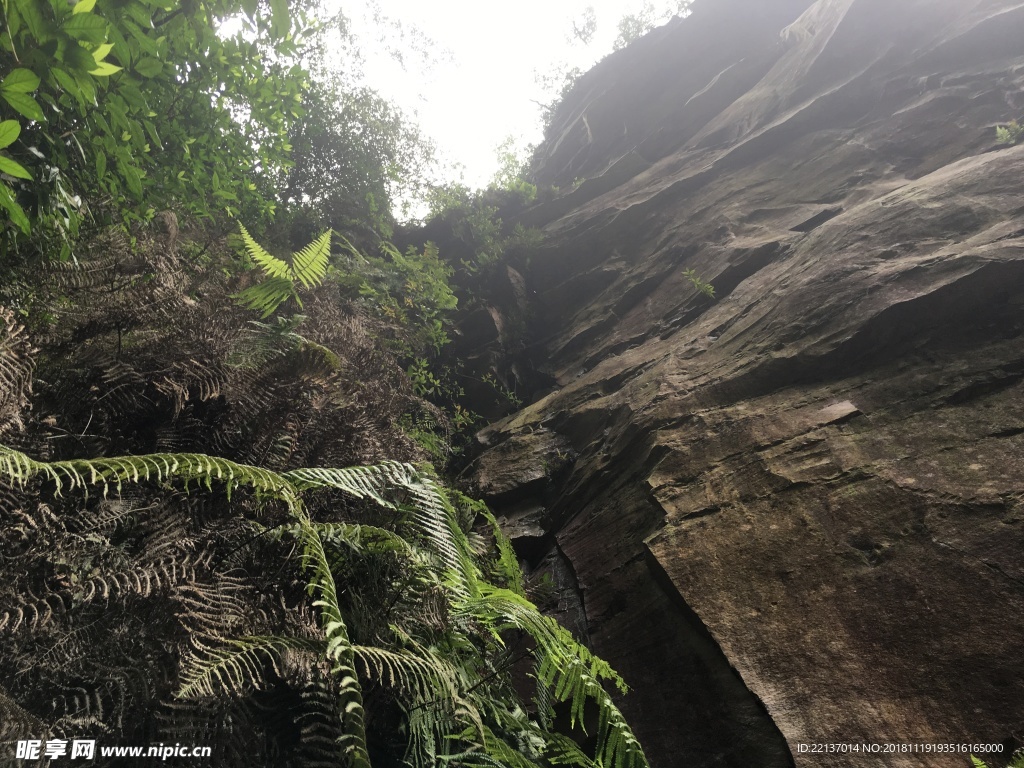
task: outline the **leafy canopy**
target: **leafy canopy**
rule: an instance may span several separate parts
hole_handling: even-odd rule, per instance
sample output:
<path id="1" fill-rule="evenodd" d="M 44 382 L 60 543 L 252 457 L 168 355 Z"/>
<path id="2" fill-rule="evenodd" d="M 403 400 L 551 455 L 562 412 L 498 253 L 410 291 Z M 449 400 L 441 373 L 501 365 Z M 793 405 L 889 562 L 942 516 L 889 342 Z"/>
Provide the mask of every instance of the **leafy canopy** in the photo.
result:
<path id="1" fill-rule="evenodd" d="M 2 4 L 4 32 L 0 37 L 0 117 L 4 118 L 6 172 L 17 180 L 0 185 L 0 203 L 14 228 L 6 232 L 7 248 L 36 231 L 37 247 L 49 242 L 66 258 L 85 219 L 126 221 L 149 218 L 158 209 L 171 207 L 202 216 L 245 211 L 253 219 L 269 215 L 276 205 L 263 180 L 288 162 L 290 124 L 302 116 L 304 38 L 314 28 L 309 3 L 257 2 L 250 0 L 195 0 L 179 5 L 156 0 L 8 0 Z M 219 22 L 230 16 L 242 16 L 246 30 L 228 38 L 217 33 Z M 10 173 L 18 162 L 25 172 Z"/>
<path id="2" fill-rule="evenodd" d="M 4 0 L 0 10 L 0 182 L 0 255 L 15 250 L 70 258 L 83 224 L 131 226 L 169 208 L 183 218 L 244 218 L 260 233 L 283 212 L 279 226 L 296 226 L 302 243 L 327 227 L 372 239 L 391 233 L 391 200 L 406 180 L 415 185 L 431 162 L 430 147 L 393 107 L 324 64 L 328 49 L 347 44 L 344 17 L 323 18 L 319 0 L 189 0 L 181 4 L 150 0 Z"/>

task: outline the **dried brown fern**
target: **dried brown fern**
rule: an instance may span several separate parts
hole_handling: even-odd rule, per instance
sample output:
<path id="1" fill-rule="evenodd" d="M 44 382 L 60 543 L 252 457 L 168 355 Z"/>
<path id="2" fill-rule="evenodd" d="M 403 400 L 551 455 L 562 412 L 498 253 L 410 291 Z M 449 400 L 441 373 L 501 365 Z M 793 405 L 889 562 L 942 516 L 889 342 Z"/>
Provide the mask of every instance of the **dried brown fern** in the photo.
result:
<path id="1" fill-rule="evenodd" d="M 10 430 L 22 427 L 22 413 L 28 402 L 28 397 L 31 391 L 32 374 L 34 365 L 32 348 L 23 327 L 15 322 L 14 313 L 0 307 L 0 437 Z"/>
<path id="2" fill-rule="evenodd" d="M 118 499 L 57 497 L 51 484 L 36 480 L 22 488 L 0 487 L 0 676 L 8 683 L 0 695 L 0 720 L 15 724 L 13 738 L 63 735 L 128 743 L 171 741 L 218 744 L 218 765 L 337 765 L 338 697 L 324 670 L 296 656 L 271 675 L 277 685 L 235 701 L 217 697 L 185 702 L 174 699 L 179 662 L 197 645 L 232 636 L 268 633 L 310 636 L 319 619 L 305 607 L 305 583 L 289 558 L 289 545 L 264 534 L 250 519 L 274 526 L 273 513 L 242 489 L 229 505 L 217 497 L 187 496 L 161 483 L 144 484 Z M 191 244 L 142 239 L 135 249 L 122 234 L 102 234 L 76 263 L 46 265 L 33 273 L 33 337 L 6 311 L 0 317 L 0 430 L 5 442 L 43 459 L 174 451 L 205 453 L 279 470 L 302 466 L 344 466 L 388 458 L 419 459 L 419 449 L 398 427 L 403 416 L 432 408 L 414 396 L 398 363 L 375 343 L 375 322 L 326 285 L 305 298 L 305 317 L 264 321 L 229 300 L 240 286 L 220 269 L 232 256 L 216 246 L 197 263 Z M 357 509 L 327 493 L 310 510 L 328 518 Z M 25 418 L 35 372 L 34 419 Z"/>
<path id="3" fill-rule="evenodd" d="M 302 295 L 305 315 L 260 320 L 229 300 L 246 282 L 223 277 L 229 255 L 159 239 L 134 250 L 118 235 L 107 232 L 77 264 L 44 270 L 33 305 L 37 346 L 32 416 L 15 435 L 18 451 L 0 446 L 0 474 L 13 484 L 0 488 L 0 716 L 14 723 L 14 738 L 96 738 L 107 744 L 186 743 L 215 746 L 217 766 L 291 766 L 395 764 L 432 768 L 445 757 L 471 764 L 531 764 L 512 744 L 559 741 L 530 719 L 503 672 L 509 657 L 502 635 L 528 633 L 537 646 L 537 678 L 578 714 L 589 697 L 603 709 L 598 738 L 606 765 L 644 768 L 643 756 L 600 681 L 623 682 L 516 591 L 486 582 L 490 569 L 519 585 L 514 556 L 482 569 L 465 530 L 478 513 L 455 510 L 429 474 L 395 461 L 351 468 L 383 459 L 416 460 L 422 452 L 400 427 L 403 422 L 444 426 L 442 414 L 416 397 L 398 362 L 379 342 L 395 332 L 342 297 L 330 283 Z M 1 369 L 13 419 L 24 412 L 32 364 L 24 332 L 9 324 Z"/>

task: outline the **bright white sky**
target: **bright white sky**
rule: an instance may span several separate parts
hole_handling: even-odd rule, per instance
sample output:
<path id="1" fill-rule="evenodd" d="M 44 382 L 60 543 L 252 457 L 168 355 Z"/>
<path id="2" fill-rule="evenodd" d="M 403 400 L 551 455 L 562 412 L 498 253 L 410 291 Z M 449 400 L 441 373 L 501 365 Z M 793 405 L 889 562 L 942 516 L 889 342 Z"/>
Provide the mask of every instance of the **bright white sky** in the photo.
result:
<path id="1" fill-rule="evenodd" d="M 414 53 L 408 55 L 404 68 L 381 51 L 386 45 L 379 41 L 381 26 L 372 23 L 373 0 L 345 0 L 342 8 L 351 21 L 365 57 L 365 82 L 415 117 L 425 134 L 435 141 L 444 160 L 464 167 L 464 183 L 473 188 L 486 186 L 497 170 L 496 148 L 511 134 L 520 150 L 542 138 L 540 103 L 551 99 L 537 82 L 537 76 L 578 65 L 584 71 L 612 50 L 620 18 L 643 9 L 644 0 L 522 0 L 500 3 L 483 0 L 381 0 L 379 8 L 392 20 L 400 20 L 407 41 L 431 39 L 437 60 L 429 67 Z M 598 25 L 590 46 L 570 42 L 574 20 L 580 20 L 587 5 L 595 8 Z M 667 19 L 672 0 L 646 0 Z M 389 33 L 390 44 L 402 46 L 396 30 Z"/>

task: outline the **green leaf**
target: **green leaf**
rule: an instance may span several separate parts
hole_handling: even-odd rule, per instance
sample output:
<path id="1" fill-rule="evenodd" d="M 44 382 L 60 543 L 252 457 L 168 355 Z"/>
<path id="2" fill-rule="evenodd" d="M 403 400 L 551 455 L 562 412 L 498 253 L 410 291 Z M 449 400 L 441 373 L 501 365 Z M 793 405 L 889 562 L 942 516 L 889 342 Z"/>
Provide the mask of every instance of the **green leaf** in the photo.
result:
<path id="1" fill-rule="evenodd" d="M 126 13 L 143 29 L 153 29 L 153 16 L 159 6 L 164 5 L 161 3 L 147 3 L 152 7 L 147 8 L 143 3 L 137 2 L 131 2 L 122 9 Z"/>
<path id="2" fill-rule="evenodd" d="M 330 229 L 319 238 L 298 252 L 293 254 L 292 263 L 292 272 L 305 288 L 309 288 L 322 282 L 326 274 L 329 261 L 332 232 Z"/>
<path id="3" fill-rule="evenodd" d="M 155 126 L 150 120 L 144 120 L 143 125 L 153 144 L 159 149 L 163 149 L 163 144 Z"/>
<path id="4" fill-rule="evenodd" d="M 74 75 L 74 79 L 77 84 L 86 103 L 90 105 L 97 105 L 95 81 L 93 77 L 84 74 Z"/>
<path id="5" fill-rule="evenodd" d="M 15 200 L 11 189 L 5 183 L 0 183 L 0 206 L 7 211 L 10 216 L 11 220 L 25 235 L 29 235 L 31 231 L 30 221 L 22 208 Z"/>
<path id="6" fill-rule="evenodd" d="M 7 92 L 16 93 L 29 93 L 37 89 L 40 83 L 40 79 L 31 70 L 21 68 L 14 70 L 7 75 L 0 84 L 0 88 Z"/>
<path id="7" fill-rule="evenodd" d="M 14 120 L 6 120 L 0 123 L 0 148 L 6 148 L 15 141 L 20 134 L 21 127 L 18 121 Z"/>
<path id="8" fill-rule="evenodd" d="M 95 76 L 110 76 L 122 70 L 122 67 L 106 62 L 99 62 L 94 70 L 90 70 L 89 73 Z"/>
<path id="9" fill-rule="evenodd" d="M 287 263 L 269 253 L 253 239 L 244 226 L 240 224 L 241 233 L 246 249 L 253 261 L 257 263 L 268 277 L 291 281 L 291 271 Z"/>
<path id="10" fill-rule="evenodd" d="M 107 168 L 107 158 L 104 151 L 101 150 L 96 153 L 96 167 L 97 177 L 102 180 L 105 175 Z"/>
<path id="11" fill-rule="evenodd" d="M 130 45 L 125 37 L 124 30 L 115 25 L 111 25 L 108 29 L 108 42 L 114 45 L 113 52 L 122 65 L 128 65 L 133 59 L 138 46 Z"/>
<path id="12" fill-rule="evenodd" d="M 79 0 L 73 7 L 72 13 L 76 15 L 79 14 L 92 12 L 96 4 L 96 0 Z"/>
<path id="13" fill-rule="evenodd" d="M 133 53 L 138 53 L 138 51 L 155 56 L 158 55 L 158 47 L 155 41 L 151 38 L 136 24 L 128 19 L 121 22 L 124 28 L 129 34 L 136 45 L 138 50 L 133 46 Z M 114 27 L 114 32 L 118 29 Z M 151 26 L 147 23 L 146 27 Z"/>
<path id="14" fill-rule="evenodd" d="M 19 178 L 31 180 L 32 176 L 22 165 L 7 157 L 0 155 L 0 172 Z"/>
<path id="15" fill-rule="evenodd" d="M 258 284 L 245 289 L 232 297 L 245 307 L 263 312 L 260 318 L 264 319 L 270 316 L 282 303 L 293 297 L 301 307 L 301 302 L 290 279 L 279 277 L 272 277 Z"/>
<path id="16" fill-rule="evenodd" d="M 129 82 L 122 82 L 118 84 L 118 91 L 124 99 L 127 104 L 131 105 L 134 109 L 145 113 L 149 111 L 147 102 L 141 91 L 134 85 Z"/>
<path id="17" fill-rule="evenodd" d="M 68 42 L 64 52 L 64 63 L 70 68 L 87 72 L 94 68 L 96 64 L 95 60 L 90 52 L 78 43 L 72 40 Z"/>
<path id="18" fill-rule="evenodd" d="M 98 63 L 102 62 L 114 47 L 114 43 L 105 43 L 105 44 L 98 46 L 92 53 L 94 60 Z"/>
<path id="19" fill-rule="evenodd" d="M 71 75 L 58 68 L 51 68 L 51 72 L 58 84 L 63 90 L 71 95 L 84 105 L 85 101 L 84 95 L 81 89 Z"/>
<path id="20" fill-rule="evenodd" d="M 119 158 L 117 162 L 118 169 L 127 183 L 129 190 L 137 197 L 142 197 L 142 185 L 140 176 L 137 169 L 128 163 L 123 161 Z"/>
<path id="21" fill-rule="evenodd" d="M 283 39 L 289 30 L 289 12 L 287 0 L 270 0 L 270 4 L 272 16 L 271 26 L 273 34 L 277 37 Z"/>
<path id="22" fill-rule="evenodd" d="M 93 112 L 92 117 L 100 127 L 103 133 L 109 136 L 114 135 L 110 125 L 105 118 L 101 111 L 97 110 Z"/>
<path id="23" fill-rule="evenodd" d="M 137 62 L 135 66 L 135 71 L 144 77 L 151 78 L 158 76 L 163 71 L 163 65 L 159 60 L 148 57 L 144 57 Z"/>
<path id="24" fill-rule="evenodd" d="M 45 119 L 42 111 L 38 103 L 32 97 L 22 93 L 10 93 L 0 89 L 0 94 L 8 104 L 21 114 L 29 119 L 41 122 Z"/>
<path id="25" fill-rule="evenodd" d="M 39 2 L 39 0 L 11 0 L 12 10 L 16 10 L 27 27 L 30 34 L 37 42 L 42 42 L 50 37 L 51 22 L 43 16 L 42 9 L 49 4 Z"/>
<path id="26" fill-rule="evenodd" d="M 107 22 L 101 17 L 91 14 L 74 14 L 62 25 L 62 30 L 75 39 L 99 45 L 105 43 L 107 38 Z"/>

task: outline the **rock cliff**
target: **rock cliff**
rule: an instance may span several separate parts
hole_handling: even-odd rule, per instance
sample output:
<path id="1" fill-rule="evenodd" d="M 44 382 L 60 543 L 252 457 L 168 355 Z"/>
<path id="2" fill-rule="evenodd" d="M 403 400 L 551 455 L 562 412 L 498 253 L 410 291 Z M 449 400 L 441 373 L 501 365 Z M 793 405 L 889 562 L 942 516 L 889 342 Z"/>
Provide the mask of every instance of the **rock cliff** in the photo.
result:
<path id="1" fill-rule="evenodd" d="M 655 766 L 968 766 L 968 754 L 809 754 L 801 743 L 998 743 L 1005 755 L 981 755 L 999 766 L 1024 738 L 1024 146 L 996 147 L 994 126 L 1024 114 L 1024 2 L 1001 0 L 698 0 L 691 16 L 656 30 L 586 74 L 559 110 L 537 157 L 537 181 L 574 190 L 518 216 L 521 223 L 542 228 L 545 243 L 520 265 L 530 341 L 517 366 L 550 383 L 519 411 L 482 432 L 473 475 L 532 568 L 552 575 L 558 612 L 627 678 L 634 690 L 623 702 Z M 715 286 L 716 300 L 701 295 L 683 273 L 691 269 Z"/>

